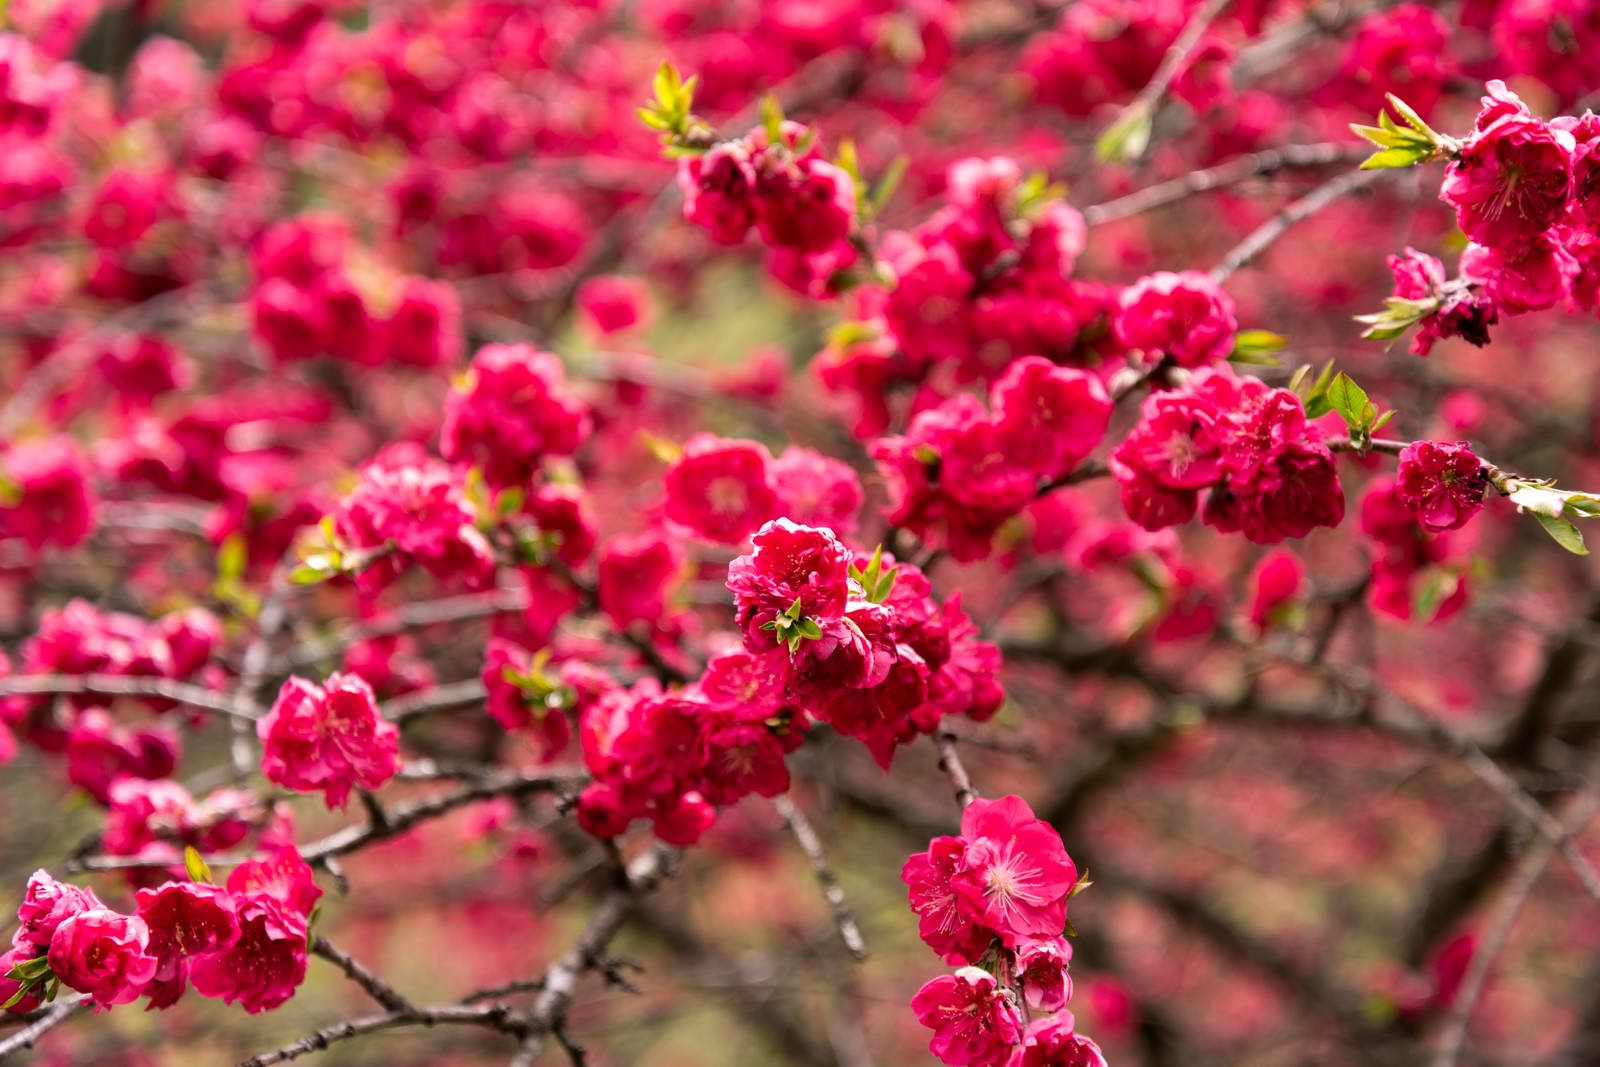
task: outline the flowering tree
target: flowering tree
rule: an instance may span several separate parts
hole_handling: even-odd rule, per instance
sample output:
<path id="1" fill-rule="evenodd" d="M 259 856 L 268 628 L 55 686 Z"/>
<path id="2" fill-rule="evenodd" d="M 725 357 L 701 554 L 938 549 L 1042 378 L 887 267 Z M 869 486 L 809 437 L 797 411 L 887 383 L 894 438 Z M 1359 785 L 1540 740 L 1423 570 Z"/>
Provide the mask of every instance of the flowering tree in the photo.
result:
<path id="1" fill-rule="evenodd" d="M 452 2 L 10 0 L 0 41 L 0 362 L 0 726 L 4 875 L 18 904 L 0 967 L 0 1061 L 32 1049 L 43 1064 L 344 1063 L 902 1063 L 1027 1067 L 1200 1063 L 1590 1063 L 1600 1056 L 1600 884 L 1590 823 L 1600 805 L 1600 593 L 1580 528 L 1599 508 L 1600 447 L 1587 359 L 1600 292 L 1600 6 L 1577 0 L 1467 0 L 1439 5 L 1285 0 Z"/>

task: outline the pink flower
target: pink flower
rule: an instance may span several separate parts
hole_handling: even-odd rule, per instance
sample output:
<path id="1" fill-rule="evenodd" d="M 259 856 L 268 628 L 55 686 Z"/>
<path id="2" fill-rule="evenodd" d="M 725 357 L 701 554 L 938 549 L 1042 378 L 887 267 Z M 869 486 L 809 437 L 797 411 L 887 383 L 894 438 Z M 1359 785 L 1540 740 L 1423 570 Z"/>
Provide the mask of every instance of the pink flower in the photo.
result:
<path id="1" fill-rule="evenodd" d="M 929 1050 L 943 1063 L 957 1067 L 999 1067 L 1007 1062 L 1014 1047 L 1022 1042 L 1024 1023 L 1020 1011 L 989 973 L 975 967 L 964 967 L 953 974 L 938 977 L 925 984 L 912 999 L 912 1007 L 920 1023 L 934 1031 Z"/>
<path id="2" fill-rule="evenodd" d="M 1493 248 L 1475 244 L 1467 246 L 1460 257 L 1459 270 L 1463 280 L 1482 289 L 1494 307 L 1513 315 L 1551 308 L 1569 297 L 1581 270 L 1579 262 L 1553 233 L 1537 234 L 1513 246 Z"/>
<path id="3" fill-rule="evenodd" d="M 908 887 L 911 908 L 919 917 L 918 932 L 923 941 L 949 964 L 976 962 L 998 936 L 974 917 L 973 912 L 955 890 L 954 879 L 961 870 L 967 843 L 960 837 L 942 836 L 931 840 L 927 851 L 911 855 L 902 868 L 901 877 Z"/>
<path id="4" fill-rule="evenodd" d="M 705 229 L 716 242 L 736 245 L 744 239 L 755 219 L 755 172 L 752 166 L 748 147 L 741 142 L 724 142 L 713 146 L 705 153 L 679 159 L 677 182 L 684 199 L 684 217 Z"/>
<path id="5" fill-rule="evenodd" d="M 1253 626 L 1263 632 L 1279 621 L 1280 609 L 1293 602 L 1304 582 L 1305 572 L 1299 557 L 1286 549 L 1280 549 L 1266 554 L 1252 573 L 1252 599 L 1248 617 Z"/>
<path id="6" fill-rule="evenodd" d="M 611 275 L 603 275 L 587 279 L 576 289 L 575 302 L 593 332 L 601 337 L 623 331 L 644 321 L 647 310 L 648 292 L 644 283 L 637 279 Z"/>
<path id="7" fill-rule="evenodd" d="M 754 653 L 776 648 L 775 632 L 761 627 L 789 611 L 798 600 L 800 615 L 824 625 L 842 617 L 849 594 L 848 570 L 853 558 L 848 548 L 828 530 L 798 525 L 783 518 L 764 524 L 752 539 L 752 551 L 731 561 L 726 585 L 735 597 L 737 621 L 744 633 L 746 646 Z"/>
<path id="8" fill-rule="evenodd" d="M 298 852 L 287 842 L 271 847 L 263 834 L 262 845 L 276 849 L 267 858 L 246 861 L 235 868 L 228 878 L 227 891 L 237 897 L 247 895 L 259 895 L 271 898 L 302 917 L 309 916 L 322 892 L 315 882 L 312 872 Z"/>
<path id="9" fill-rule="evenodd" d="M 27 884 L 23 901 L 17 912 L 19 925 L 13 936 L 12 947 L 33 957 L 43 953 L 48 947 L 56 930 L 65 920 L 82 911 L 105 908 L 91 890 L 58 882 L 42 869 L 34 872 Z"/>
<path id="10" fill-rule="evenodd" d="M 229 948 L 196 957 L 191 964 L 189 978 L 198 994 L 230 1004 L 237 1002 L 252 1015 L 273 1009 L 290 999 L 305 978 L 307 961 L 307 931 L 305 918 L 277 899 L 263 893 L 251 893 L 235 897 L 240 936 Z"/>
<path id="11" fill-rule="evenodd" d="M 263 747 L 262 771 L 271 782 L 300 791 L 322 790 L 328 807 L 343 807 L 352 788 L 376 789 L 398 772 L 398 730 L 382 718 L 370 687 L 360 677 L 334 672 L 321 687 L 293 675 L 284 683 L 272 708 L 256 725 Z"/>
<path id="12" fill-rule="evenodd" d="M 463 341 L 460 303 L 454 288 L 447 284 L 416 276 L 407 276 L 400 280 L 397 298 L 390 316 L 377 326 L 372 342 L 373 351 L 367 361 L 374 364 L 393 363 L 425 368 L 455 365 L 462 353 Z"/>
<path id="13" fill-rule="evenodd" d="M 102 1008 L 130 1002 L 142 994 L 157 972 L 158 959 L 147 952 L 150 932 L 144 920 L 136 916 L 126 916 L 101 907 L 77 912 L 62 921 L 53 934 L 48 953 L 50 969 L 63 985 L 88 995 Z"/>
<path id="14" fill-rule="evenodd" d="M 1163 272 L 1149 275 L 1122 291 L 1114 324 L 1118 339 L 1127 349 L 1141 351 L 1146 362 L 1153 362 L 1168 355 L 1181 367 L 1199 367 L 1225 360 L 1232 351 L 1237 324 L 1233 300 L 1208 276 L 1198 271 Z"/>
<path id="15" fill-rule="evenodd" d="M 756 209 L 756 221 L 762 236 L 769 244 L 806 253 L 825 252 L 850 234 L 856 217 L 856 188 L 854 180 L 839 167 L 814 156 L 778 168 L 758 167 Z"/>
<path id="16" fill-rule="evenodd" d="M 857 474 L 848 464 L 806 448 L 790 447 L 768 466 L 769 481 L 778 500 L 778 514 L 802 525 L 829 528 L 842 538 L 854 534 L 864 492 Z"/>
<path id="17" fill-rule="evenodd" d="M 1079 875 L 1054 828 L 1037 818 L 1021 797 L 1009 796 L 994 801 L 976 800 L 962 813 L 962 838 L 967 842 L 959 873 L 952 880 L 954 888 L 966 907 L 999 935 L 1008 947 L 1014 947 L 1024 936 L 1051 937 L 1060 936 L 1065 922 L 1068 898 Z"/>
<path id="18" fill-rule="evenodd" d="M 1466 442 L 1449 443 L 1418 441 L 1407 446 L 1400 454 L 1396 482 L 1399 498 L 1428 531 L 1442 531 L 1456 529 L 1466 524 L 1482 507 L 1489 482 L 1481 461 Z"/>
<path id="19" fill-rule="evenodd" d="M 479 466 L 488 484 L 498 487 L 527 484 L 545 455 L 571 455 L 588 436 L 591 428 L 587 407 L 568 390 L 560 361 L 555 356 L 524 344 L 492 344 L 479 349 L 463 381 L 447 395 L 439 448 L 446 459 Z"/>
<path id="20" fill-rule="evenodd" d="M 1404 256 L 1389 255 L 1387 262 L 1395 281 L 1395 296 L 1409 300 L 1434 303 L 1434 309 L 1422 318 L 1410 350 L 1420 356 L 1427 356 L 1437 340 L 1458 337 L 1479 348 L 1489 343 L 1488 326 L 1496 324 L 1498 316 L 1495 303 L 1485 291 L 1482 282 L 1465 276 L 1453 281 L 1447 280 L 1442 263 L 1437 258 L 1408 247 Z"/>
<path id="21" fill-rule="evenodd" d="M 1101 380 L 1081 370 L 1059 367 L 1040 357 L 1026 357 L 1012 362 L 990 391 L 998 429 L 1013 441 L 1019 457 L 1030 466 L 1038 477 L 1051 480 L 1070 472 L 1097 447 L 1106 434 L 1112 406 Z"/>
<path id="22" fill-rule="evenodd" d="M 150 930 L 149 951 L 158 961 L 158 967 L 149 991 L 151 1008 L 163 1009 L 176 1002 L 185 990 L 192 957 L 229 949 L 241 936 L 235 902 L 225 889 L 205 884 L 169 881 L 156 889 L 140 889 L 138 896 L 138 913 Z"/>
<path id="23" fill-rule="evenodd" d="M 1024 1044 L 1010 1067 L 1108 1067 L 1100 1048 L 1090 1039 L 1074 1032 L 1074 1020 L 1070 1012 L 1062 1011 L 1056 1015 L 1035 1020 L 1029 1025 Z"/>
<path id="24" fill-rule="evenodd" d="M 768 470 L 772 458 L 765 447 L 754 441 L 721 438 L 707 433 L 697 433 L 687 441 L 681 456 L 669 467 L 664 476 L 667 519 L 709 540 L 737 545 L 764 523 L 778 515 L 780 505 L 771 485 Z"/>
<path id="25" fill-rule="evenodd" d="M 1064 1008 L 1072 993 L 1072 981 L 1068 970 L 1073 954 L 1072 944 L 1064 938 L 1058 936 L 1044 939 L 1024 939 L 1016 948 L 1016 977 L 1023 990 L 1029 1007 L 1037 1010 L 1054 1011 Z"/>
<path id="26" fill-rule="evenodd" d="M 1538 236 L 1561 218 L 1572 196 L 1575 142 L 1571 133 L 1532 117 L 1514 96 L 1502 97 L 1503 83 L 1489 82 L 1492 97 L 1485 97 L 1485 114 L 1479 118 L 1479 127 L 1448 166 L 1439 197 L 1456 209 L 1459 226 L 1476 244 L 1504 248 Z"/>
<path id="27" fill-rule="evenodd" d="M 656 624 L 666 611 L 668 592 L 683 566 L 683 556 L 676 543 L 659 531 L 648 531 L 635 535 L 612 538 L 602 547 L 597 568 L 597 586 L 599 605 L 617 627 L 626 627 L 636 622 Z"/>
<path id="28" fill-rule="evenodd" d="M 54 437 L 14 444 L 0 461 L 0 482 L 9 486 L 12 500 L 0 507 L 0 537 L 18 537 L 36 552 L 47 544 L 70 548 L 81 543 L 94 528 L 96 499 L 89 483 L 83 458 L 68 437 Z"/>

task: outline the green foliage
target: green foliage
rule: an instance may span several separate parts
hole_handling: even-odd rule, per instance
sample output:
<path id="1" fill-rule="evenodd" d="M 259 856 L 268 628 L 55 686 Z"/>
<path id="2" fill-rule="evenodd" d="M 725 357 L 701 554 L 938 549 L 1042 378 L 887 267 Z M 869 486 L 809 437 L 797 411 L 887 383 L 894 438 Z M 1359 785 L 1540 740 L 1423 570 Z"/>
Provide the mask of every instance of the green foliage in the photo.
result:
<path id="1" fill-rule="evenodd" d="M 1351 124 L 1351 130 L 1380 149 L 1361 164 L 1363 170 L 1407 167 L 1430 161 L 1453 150 L 1453 142 L 1435 131 L 1409 106 L 1393 94 L 1386 94 L 1389 105 L 1406 123 L 1405 127 L 1396 124 L 1386 109 L 1379 114 L 1377 127 Z"/>

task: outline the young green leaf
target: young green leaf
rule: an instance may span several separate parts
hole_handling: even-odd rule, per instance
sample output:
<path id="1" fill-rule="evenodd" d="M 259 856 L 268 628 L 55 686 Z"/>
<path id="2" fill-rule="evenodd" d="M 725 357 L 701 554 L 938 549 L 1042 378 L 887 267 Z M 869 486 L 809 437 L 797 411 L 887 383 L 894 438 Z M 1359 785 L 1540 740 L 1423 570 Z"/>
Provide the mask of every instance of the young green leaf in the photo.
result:
<path id="1" fill-rule="evenodd" d="M 1590 554 L 1583 537 L 1576 525 L 1564 517 L 1552 516 L 1539 512 L 1533 512 L 1534 516 L 1544 529 L 1561 547 L 1574 554 L 1582 556 Z"/>
<path id="2" fill-rule="evenodd" d="M 204 884 L 213 884 L 213 875 L 211 869 L 199 852 L 192 846 L 186 846 L 184 852 L 184 863 L 187 874 L 192 882 Z"/>

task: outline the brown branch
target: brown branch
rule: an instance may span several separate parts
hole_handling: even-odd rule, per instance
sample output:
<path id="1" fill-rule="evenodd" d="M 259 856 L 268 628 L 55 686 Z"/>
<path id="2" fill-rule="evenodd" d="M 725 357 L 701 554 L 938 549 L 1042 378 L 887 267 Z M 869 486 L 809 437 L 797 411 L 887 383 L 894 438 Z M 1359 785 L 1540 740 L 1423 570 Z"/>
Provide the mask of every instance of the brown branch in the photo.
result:
<path id="1" fill-rule="evenodd" d="M 1219 283 L 1225 281 L 1233 273 L 1256 258 L 1294 226 L 1311 217 L 1344 196 L 1371 185 L 1389 172 L 1384 170 L 1353 170 L 1337 176 L 1318 186 L 1305 196 L 1291 203 L 1255 230 L 1225 255 L 1218 265 L 1211 270 L 1211 277 Z"/>
<path id="2" fill-rule="evenodd" d="M 100 674 L 78 675 L 43 674 L 39 675 L 12 675 L 0 679 L 0 695 L 76 695 L 85 694 L 158 698 L 172 701 L 204 711 L 255 722 L 256 711 L 239 706 L 235 700 L 205 687 L 164 678 Z"/>
<path id="3" fill-rule="evenodd" d="M 827 859 L 820 839 L 807 817 L 787 795 L 781 794 L 772 798 L 772 803 L 783 818 L 810 863 L 825 898 L 832 909 L 836 926 L 843 942 L 850 953 L 858 961 L 866 960 L 867 948 L 858 923 L 835 873 Z"/>
<path id="4" fill-rule="evenodd" d="M 1287 145 L 1240 156 L 1210 168 L 1193 171 L 1174 179 L 1156 184 L 1115 199 L 1083 208 L 1082 213 L 1088 225 L 1097 225 L 1130 217 L 1201 194 L 1254 178 L 1265 177 L 1282 170 L 1319 168 L 1331 165 L 1357 162 L 1371 153 L 1370 145 L 1327 142 L 1301 145 Z"/>
<path id="5" fill-rule="evenodd" d="M 71 999 L 65 999 L 44 1010 L 35 1021 L 0 1041 L 0 1060 L 4 1060 L 14 1053 L 26 1049 L 31 1049 L 40 1038 L 75 1015 L 89 1007 L 91 1001 L 86 997 L 76 997 Z"/>
<path id="6" fill-rule="evenodd" d="M 409 1001 L 371 971 L 323 937 L 318 936 L 313 939 L 311 949 L 312 953 L 333 963 L 383 1007 L 394 1013 L 405 1014 L 417 1011 Z"/>
<path id="7" fill-rule="evenodd" d="M 937 766 L 947 775 L 954 790 L 955 798 L 959 806 L 964 809 L 979 797 L 958 754 L 955 734 L 945 731 L 935 734 L 935 742 L 939 757 Z"/>
<path id="8" fill-rule="evenodd" d="M 1459 1062 L 1472 1016 L 1494 963 L 1512 927 L 1543 873 L 1562 846 L 1567 845 L 1589 823 L 1600 808 L 1600 790 L 1591 782 L 1585 791 L 1572 797 L 1561 820 L 1559 836 L 1540 841 L 1521 857 L 1495 911 L 1488 919 L 1483 937 L 1476 946 L 1458 994 L 1446 1019 L 1441 1044 L 1432 1062 L 1433 1067 L 1454 1067 Z"/>

